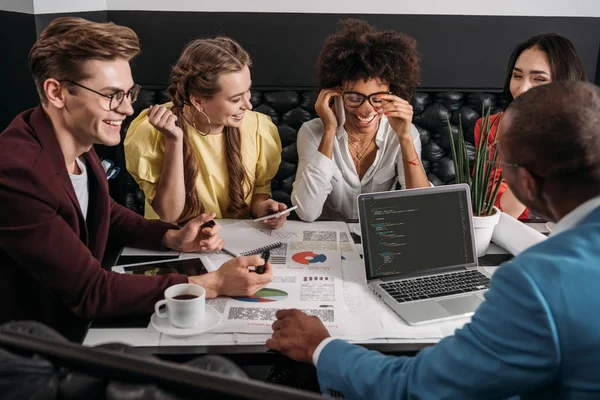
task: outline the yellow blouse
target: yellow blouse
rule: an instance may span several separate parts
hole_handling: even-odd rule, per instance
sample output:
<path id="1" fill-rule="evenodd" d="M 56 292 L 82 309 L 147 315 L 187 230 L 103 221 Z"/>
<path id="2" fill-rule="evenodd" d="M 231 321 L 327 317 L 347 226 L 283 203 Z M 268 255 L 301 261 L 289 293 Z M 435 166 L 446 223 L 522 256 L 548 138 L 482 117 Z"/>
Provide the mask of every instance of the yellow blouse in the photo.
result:
<path id="1" fill-rule="evenodd" d="M 266 115 L 257 112 L 247 111 L 240 129 L 242 162 L 247 172 L 249 182 L 244 186 L 246 204 L 250 205 L 253 194 L 271 194 L 270 184 L 278 169 L 281 159 L 281 143 L 277 128 Z M 151 219 L 160 218 L 151 207 L 162 168 L 165 145 L 162 134 L 148 122 L 147 108 L 130 124 L 124 143 L 127 168 L 145 194 L 146 199 L 145 210 L 145 217 Z M 232 218 L 227 211 L 229 203 L 228 173 L 226 164 L 225 145 L 225 133 L 201 136 L 192 126 L 186 122 L 190 140 L 198 162 L 198 172 L 196 187 L 200 201 L 206 212 L 215 212 L 217 218 Z M 171 108 L 173 103 L 166 103 L 166 107 Z"/>

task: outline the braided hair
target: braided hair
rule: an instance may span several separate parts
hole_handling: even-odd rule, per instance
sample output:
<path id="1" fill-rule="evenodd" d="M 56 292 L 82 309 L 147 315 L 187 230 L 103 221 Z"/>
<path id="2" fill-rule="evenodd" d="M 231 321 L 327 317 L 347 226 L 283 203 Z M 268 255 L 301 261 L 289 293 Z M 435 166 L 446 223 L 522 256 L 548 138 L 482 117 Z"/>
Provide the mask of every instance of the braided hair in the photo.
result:
<path id="1" fill-rule="evenodd" d="M 191 42 L 186 46 L 172 70 L 168 92 L 173 102 L 172 112 L 177 116 L 179 125 L 183 131 L 184 179 L 186 195 L 184 208 L 179 219 L 180 224 L 193 218 L 204 211 L 195 187 L 198 171 L 196 156 L 191 145 L 190 136 L 183 116 L 184 106 L 192 106 L 190 99 L 190 95 L 211 98 L 221 90 L 218 84 L 219 77 L 225 73 L 238 72 L 252 63 L 248 54 L 235 40 L 224 37 L 217 37 L 213 39 L 198 39 Z M 241 215 L 249 209 L 245 199 L 244 185 L 248 180 L 248 176 L 242 162 L 241 147 L 241 136 L 238 128 L 225 127 L 225 136 L 226 161 L 228 173 L 229 203 L 227 211 L 237 216 Z"/>

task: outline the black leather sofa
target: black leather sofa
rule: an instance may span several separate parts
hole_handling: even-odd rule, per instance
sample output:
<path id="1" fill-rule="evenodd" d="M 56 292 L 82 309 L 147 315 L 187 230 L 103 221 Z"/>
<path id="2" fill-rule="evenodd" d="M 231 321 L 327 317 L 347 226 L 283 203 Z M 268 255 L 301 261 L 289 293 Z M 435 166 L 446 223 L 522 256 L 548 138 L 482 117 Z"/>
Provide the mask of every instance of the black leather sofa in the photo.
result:
<path id="1" fill-rule="evenodd" d="M 458 124 L 461 119 L 470 157 L 474 155 L 473 138 L 473 129 L 478 118 L 480 118 L 483 105 L 491 108 L 493 113 L 501 111 L 503 105 L 500 92 L 462 91 L 417 91 L 414 95 L 412 101 L 414 112 L 413 122 L 420 132 L 422 147 L 422 160 L 430 181 L 436 186 L 451 183 L 454 179 L 454 170 L 450 155 L 450 140 L 446 121 L 450 118 L 454 139 L 458 137 Z M 290 196 L 298 162 L 296 143 L 297 131 L 304 122 L 316 117 L 314 106 L 318 93 L 314 90 L 293 90 L 283 89 L 253 90 L 251 99 L 254 109 L 269 116 L 278 127 L 283 147 L 281 164 L 272 184 L 273 198 L 290 205 Z M 105 148 L 100 146 L 96 149 L 101 157 L 112 159 L 121 170 L 120 174 L 110 182 L 111 193 L 115 200 L 143 215 L 144 201 L 143 193 L 126 170 L 122 144 L 114 148 Z M 134 106 L 135 112 L 133 117 L 127 119 L 123 125 L 121 133 L 124 139 L 130 120 L 151 104 L 163 103 L 169 100 L 163 87 L 146 87 L 141 90 L 140 95 Z"/>

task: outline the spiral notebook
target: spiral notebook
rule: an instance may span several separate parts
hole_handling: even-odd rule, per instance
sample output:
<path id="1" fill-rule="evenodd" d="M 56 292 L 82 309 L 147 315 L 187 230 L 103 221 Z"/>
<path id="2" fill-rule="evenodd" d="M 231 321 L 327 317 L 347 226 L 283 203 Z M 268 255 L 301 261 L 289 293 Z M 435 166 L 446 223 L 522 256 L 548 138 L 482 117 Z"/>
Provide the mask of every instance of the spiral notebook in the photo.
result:
<path id="1" fill-rule="evenodd" d="M 274 240 L 270 237 L 246 222 L 243 221 L 221 226 L 220 234 L 225 242 L 224 251 L 234 256 L 244 256 L 262 253 L 263 251 L 281 246 L 282 242 Z"/>

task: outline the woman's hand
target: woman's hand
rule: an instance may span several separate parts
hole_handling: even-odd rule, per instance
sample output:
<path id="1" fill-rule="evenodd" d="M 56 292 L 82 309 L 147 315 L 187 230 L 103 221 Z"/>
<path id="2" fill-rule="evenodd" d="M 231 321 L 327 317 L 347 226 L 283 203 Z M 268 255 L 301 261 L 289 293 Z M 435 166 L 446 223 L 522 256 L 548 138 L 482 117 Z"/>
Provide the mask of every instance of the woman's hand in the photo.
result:
<path id="1" fill-rule="evenodd" d="M 413 114 L 413 108 L 411 104 L 405 100 L 395 95 L 381 94 L 377 96 L 383 100 L 384 100 L 384 105 L 377 110 L 387 116 L 390 125 L 397 134 L 400 139 L 409 139 L 412 141 L 411 131 Z"/>
<path id="2" fill-rule="evenodd" d="M 267 199 L 259 204 L 256 209 L 256 217 L 261 217 L 276 213 L 287 209 L 287 205 L 278 202 L 272 199 Z M 286 214 L 277 218 L 272 218 L 262 221 L 262 222 L 267 228 L 272 229 L 276 229 L 282 227 L 287 218 L 288 214 Z"/>
<path id="3" fill-rule="evenodd" d="M 336 133 L 338 125 L 338 121 L 337 117 L 335 113 L 330 105 L 332 99 L 336 97 L 340 97 L 343 95 L 339 89 L 322 89 L 315 103 L 315 109 L 324 126 L 324 133 Z"/>
<path id="4" fill-rule="evenodd" d="M 179 230 L 170 229 L 163 238 L 163 246 L 170 249 L 183 252 L 216 251 L 223 250 L 224 242 L 219 233 L 220 229 L 220 225 L 216 223 L 211 227 L 203 227 L 203 224 L 214 219 L 215 215 L 214 213 L 207 214 L 205 213 L 191 220 L 183 227 Z"/>
<path id="5" fill-rule="evenodd" d="M 149 123 L 165 136 L 166 139 L 177 140 L 181 140 L 183 137 L 183 130 L 176 124 L 177 118 L 172 112 L 172 111 L 161 105 L 154 105 L 149 108 L 148 115 Z"/>

